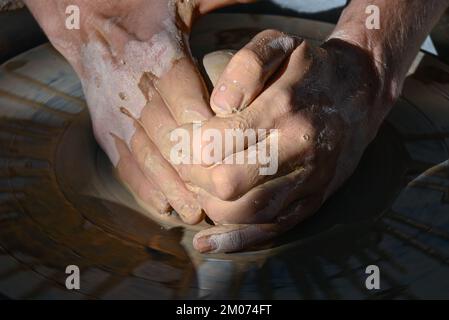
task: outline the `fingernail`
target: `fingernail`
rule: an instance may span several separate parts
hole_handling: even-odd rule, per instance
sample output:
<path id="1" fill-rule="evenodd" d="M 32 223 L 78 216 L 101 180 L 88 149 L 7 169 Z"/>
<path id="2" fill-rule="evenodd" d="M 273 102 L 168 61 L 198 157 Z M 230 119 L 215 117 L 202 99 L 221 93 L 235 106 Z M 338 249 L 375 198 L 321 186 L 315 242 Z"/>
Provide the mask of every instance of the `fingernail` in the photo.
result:
<path id="1" fill-rule="evenodd" d="M 215 242 L 211 241 L 210 238 L 205 236 L 206 237 L 201 237 L 195 240 L 195 246 L 197 250 L 201 253 L 207 253 L 216 250 Z"/>
<path id="2" fill-rule="evenodd" d="M 235 110 L 240 109 L 244 97 L 241 91 L 236 86 L 232 85 L 220 84 L 218 88 L 214 95 L 214 104 L 218 110 L 223 113 L 231 113 Z"/>

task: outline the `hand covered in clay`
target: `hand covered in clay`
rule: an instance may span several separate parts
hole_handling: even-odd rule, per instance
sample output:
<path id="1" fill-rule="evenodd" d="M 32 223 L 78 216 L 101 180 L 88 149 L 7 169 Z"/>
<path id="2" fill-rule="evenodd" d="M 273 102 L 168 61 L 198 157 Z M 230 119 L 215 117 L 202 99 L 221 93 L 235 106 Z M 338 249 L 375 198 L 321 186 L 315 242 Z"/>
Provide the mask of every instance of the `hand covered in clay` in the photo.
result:
<path id="1" fill-rule="evenodd" d="M 144 205 L 161 213 L 169 213 L 171 208 L 175 209 L 186 223 L 196 223 L 202 219 L 202 210 L 194 193 L 188 190 L 176 171 L 164 157 L 168 139 L 167 133 L 179 125 L 209 119 L 213 114 L 208 103 L 208 93 L 190 54 L 187 39 L 190 28 L 195 17 L 223 5 L 249 1 L 226 0 L 191 1 L 159 0 L 108 1 L 98 0 L 91 1 L 75 0 L 27 0 L 26 4 L 35 16 L 52 43 L 73 66 L 81 80 L 91 117 L 95 136 L 115 167 L 121 179 Z M 69 5 L 78 7 L 80 15 L 80 29 L 66 29 L 66 9 Z"/>
<path id="2" fill-rule="evenodd" d="M 268 134 L 242 145 L 224 149 L 222 158 L 211 165 L 207 163 L 190 167 L 182 172 L 182 177 L 198 187 L 199 200 L 208 216 L 215 222 L 216 226 L 202 231 L 195 236 L 194 245 L 200 252 L 230 252 L 245 249 L 272 238 L 289 229 L 313 214 L 334 191 L 352 174 L 367 145 L 375 136 L 392 100 L 383 96 L 380 81 L 372 60 L 362 49 L 338 39 L 329 40 L 320 47 L 313 47 L 308 43 L 273 30 L 267 30 L 258 35 L 244 48 L 234 55 L 218 80 L 212 94 L 211 103 L 217 116 L 202 123 L 202 133 L 209 129 L 218 130 L 225 136 L 225 130 L 266 129 Z M 260 163 L 259 152 L 266 152 L 270 149 L 276 152 L 277 170 L 271 174 L 260 174 L 267 163 Z M 242 153 L 245 159 L 244 165 L 225 161 Z M 253 148 L 264 140 L 267 144 L 265 149 Z M 203 140 L 203 149 L 209 144 L 211 140 Z M 277 148 L 269 149 L 274 142 Z"/>

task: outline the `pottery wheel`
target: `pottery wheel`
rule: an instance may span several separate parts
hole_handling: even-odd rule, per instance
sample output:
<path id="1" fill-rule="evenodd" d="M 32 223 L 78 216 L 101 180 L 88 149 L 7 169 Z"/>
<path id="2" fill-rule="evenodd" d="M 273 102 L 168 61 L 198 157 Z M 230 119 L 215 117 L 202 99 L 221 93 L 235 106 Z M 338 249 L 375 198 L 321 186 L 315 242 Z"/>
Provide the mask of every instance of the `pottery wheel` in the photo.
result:
<path id="1" fill-rule="evenodd" d="M 200 255 L 193 250 L 191 243 L 195 228 L 157 221 L 144 212 L 114 177 L 110 164 L 94 140 L 80 82 L 69 65 L 50 45 L 46 44 L 22 54 L 4 64 L 0 70 L 0 295 L 11 298 L 61 298 L 65 299 L 126 298 L 160 299 L 185 298 L 449 298 L 449 140 L 449 67 L 421 52 L 404 87 L 404 93 L 364 156 L 356 172 L 338 193 L 334 195 L 312 219 L 260 250 L 226 255 Z M 198 23 L 192 35 L 193 52 L 200 62 L 205 54 L 220 49 L 238 49 L 262 29 L 273 28 L 300 35 L 315 43 L 324 39 L 332 29 L 331 25 L 295 18 L 255 15 L 209 15 Z M 369 291 L 365 288 L 365 267 L 376 264 L 381 270 L 381 290 Z M 65 267 L 76 264 L 81 270 L 81 290 L 70 291 L 65 288 Z"/>

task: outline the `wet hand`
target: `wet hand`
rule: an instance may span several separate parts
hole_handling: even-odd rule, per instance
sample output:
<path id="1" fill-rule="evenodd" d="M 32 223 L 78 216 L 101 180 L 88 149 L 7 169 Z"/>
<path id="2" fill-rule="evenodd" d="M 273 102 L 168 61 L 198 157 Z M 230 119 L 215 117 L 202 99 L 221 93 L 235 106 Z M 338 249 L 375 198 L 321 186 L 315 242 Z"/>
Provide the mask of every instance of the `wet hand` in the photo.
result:
<path id="1" fill-rule="evenodd" d="M 28 0 L 27 5 L 35 16 L 52 43 L 70 63 L 80 77 L 91 117 L 95 136 L 115 167 L 121 179 L 144 206 L 159 213 L 169 213 L 173 207 L 186 223 L 196 223 L 202 219 L 202 209 L 195 196 L 180 178 L 175 168 L 163 156 L 168 143 L 167 133 L 181 124 L 204 120 L 214 115 L 208 103 L 208 93 L 190 53 L 187 40 L 191 25 L 196 17 L 218 7 L 238 2 L 226 0 L 198 1 L 100 1 L 57 1 L 53 0 L 37 1 Z M 66 8 L 70 5 L 78 5 L 80 16 L 80 28 L 71 30 L 65 28 Z"/>
<path id="2" fill-rule="evenodd" d="M 361 49 L 341 40 L 330 40 L 319 47 L 312 46 L 306 42 L 269 29 L 260 34 L 243 49 L 233 56 L 217 83 L 211 99 L 211 104 L 219 116 L 210 119 L 201 124 L 202 133 L 209 129 L 218 130 L 225 136 L 225 130 L 266 130 L 271 134 L 232 148 L 224 148 L 221 159 L 214 164 L 206 163 L 192 166 L 182 172 L 183 178 L 197 187 L 200 203 L 216 226 L 198 233 L 194 240 L 195 247 L 202 252 L 229 252 L 245 249 L 274 237 L 291 228 L 314 213 L 333 192 L 351 175 L 369 142 L 374 138 L 385 115 L 378 106 L 389 102 L 384 99 L 380 89 L 380 81 L 369 55 Z M 266 164 L 259 161 L 258 151 L 265 152 L 273 142 L 277 144 L 277 171 L 270 175 L 261 175 L 261 170 Z M 245 164 L 226 163 L 226 159 L 236 156 L 243 153 Z M 261 143 L 264 138 L 267 148 L 250 148 Z M 203 150 L 211 141 L 203 140 Z M 249 159 L 258 160 L 251 165 Z"/>

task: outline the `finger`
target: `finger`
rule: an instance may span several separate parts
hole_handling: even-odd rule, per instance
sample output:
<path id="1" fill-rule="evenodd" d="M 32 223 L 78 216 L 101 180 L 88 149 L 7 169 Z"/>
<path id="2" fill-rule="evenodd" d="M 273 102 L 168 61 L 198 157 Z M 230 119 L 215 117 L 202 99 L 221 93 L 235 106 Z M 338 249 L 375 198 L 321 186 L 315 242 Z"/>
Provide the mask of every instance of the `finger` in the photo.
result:
<path id="1" fill-rule="evenodd" d="M 169 162 L 185 182 L 189 182 L 188 175 L 184 174 L 190 171 L 193 166 L 188 164 L 184 164 L 177 160 L 178 154 L 172 155 L 172 137 L 171 132 L 176 129 L 177 124 L 173 118 L 159 94 L 155 93 L 150 101 L 142 112 L 140 120 L 142 125 L 150 139 L 160 152 L 163 157 Z"/>
<path id="2" fill-rule="evenodd" d="M 276 30 L 265 30 L 257 35 L 243 48 L 234 55 L 220 77 L 212 94 L 211 105 L 214 111 L 218 114 L 227 114 L 244 109 L 247 106 L 258 96 L 263 89 L 267 81 L 279 68 L 284 61 L 303 40 L 286 34 Z"/>
<path id="3" fill-rule="evenodd" d="M 184 222 L 191 224 L 198 223 L 202 218 L 202 210 L 194 194 L 188 190 L 183 182 L 173 167 L 165 160 L 156 147 L 150 140 L 144 130 L 139 126 L 136 130 L 131 142 L 131 146 L 132 152 L 138 164 L 145 176 L 155 182 L 164 194 L 175 211 L 180 215 Z"/>
<path id="4" fill-rule="evenodd" d="M 279 151 L 278 142 L 278 134 L 273 132 L 268 138 L 257 144 L 250 147 L 246 150 L 230 156 L 224 159 L 222 163 L 210 167 L 198 166 L 192 166 L 183 171 L 183 178 L 206 191 L 213 196 L 225 201 L 232 201 L 243 195 L 256 186 L 281 174 L 279 171 L 279 161 L 286 162 L 285 158 L 286 154 Z M 299 164 L 299 156 L 295 161 Z"/>
<path id="5" fill-rule="evenodd" d="M 141 201 L 147 206 L 161 214 L 165 214 L 169 213 L 171 208 L 167 199 L 157 186 L 150 180 L 145 177 L 139 167 L 125 143 L 116 137 L 115 141 L 120 158 L 116 169 L 120 179 L 130 190 L 134 197 L 135 197 Z"/>
<path id="6" fill-rule="evenodd" d="M 203 121 L 214 116 L 209 104 L 209 95 L 206 86 L 189 53 L 188 55 L 176 61 L 170 70 L 158 80 L 154 81 L 154 85 L 164 101 L 178 125 L 199 121 Z"/>
<path id="7" fill-rule="evenodd" d="M 268 241 L 276 237 L 285 232 L 312 215 L 319 207 L 320 203 L 317 199 L 311 198 L 312 199 L 303 200 L 295 204 L 284 213 L 276 218 L 273 222 L 264 224 L 236 225 L 223 225 L 217 226 L 201 231 L 194 236 L 193 242 L 194 248 L 202 253 L 225 253 L 239 251 L 250 248 Z"/>
<path id="8" fill-rule="evenodd" d="M 279 129 L 269 131 L 267 137 L 256 144 L 250 146 L 245 150 L 231 155 L 219 162 L 216 158 L 217 154 L 209 155 L 208 149 L 203 150 L 202 158 L 204 163 L 215 164 L 209 167 L 203 166 L 193 166 L 183 171 L 183 177 L 212 195 L 226 201 L 234 200 L 267 181 L 287 174 L 301 167 L 309 167 L 312 161 L 325 164 L 320 171 L 324 174 L 330 168 L 328 164 L 332 163 L 334 150 L 340 144 L 342 133 L 327 127 L 322 128 L 322 124 L 311 121 L 308 113 L 298 113 L 279 120 Z"/>
<path id="9" fill-rule="evenodd" d="M 157 92 L 153 94 L 152 98 L 142 111 L 140 120 L 142 125 L 151 141 L 154 143 L 165 159 L 169 160 L 171 147 L 170 136 L 170 132 L 178 126 L 159 94 Z"/>

